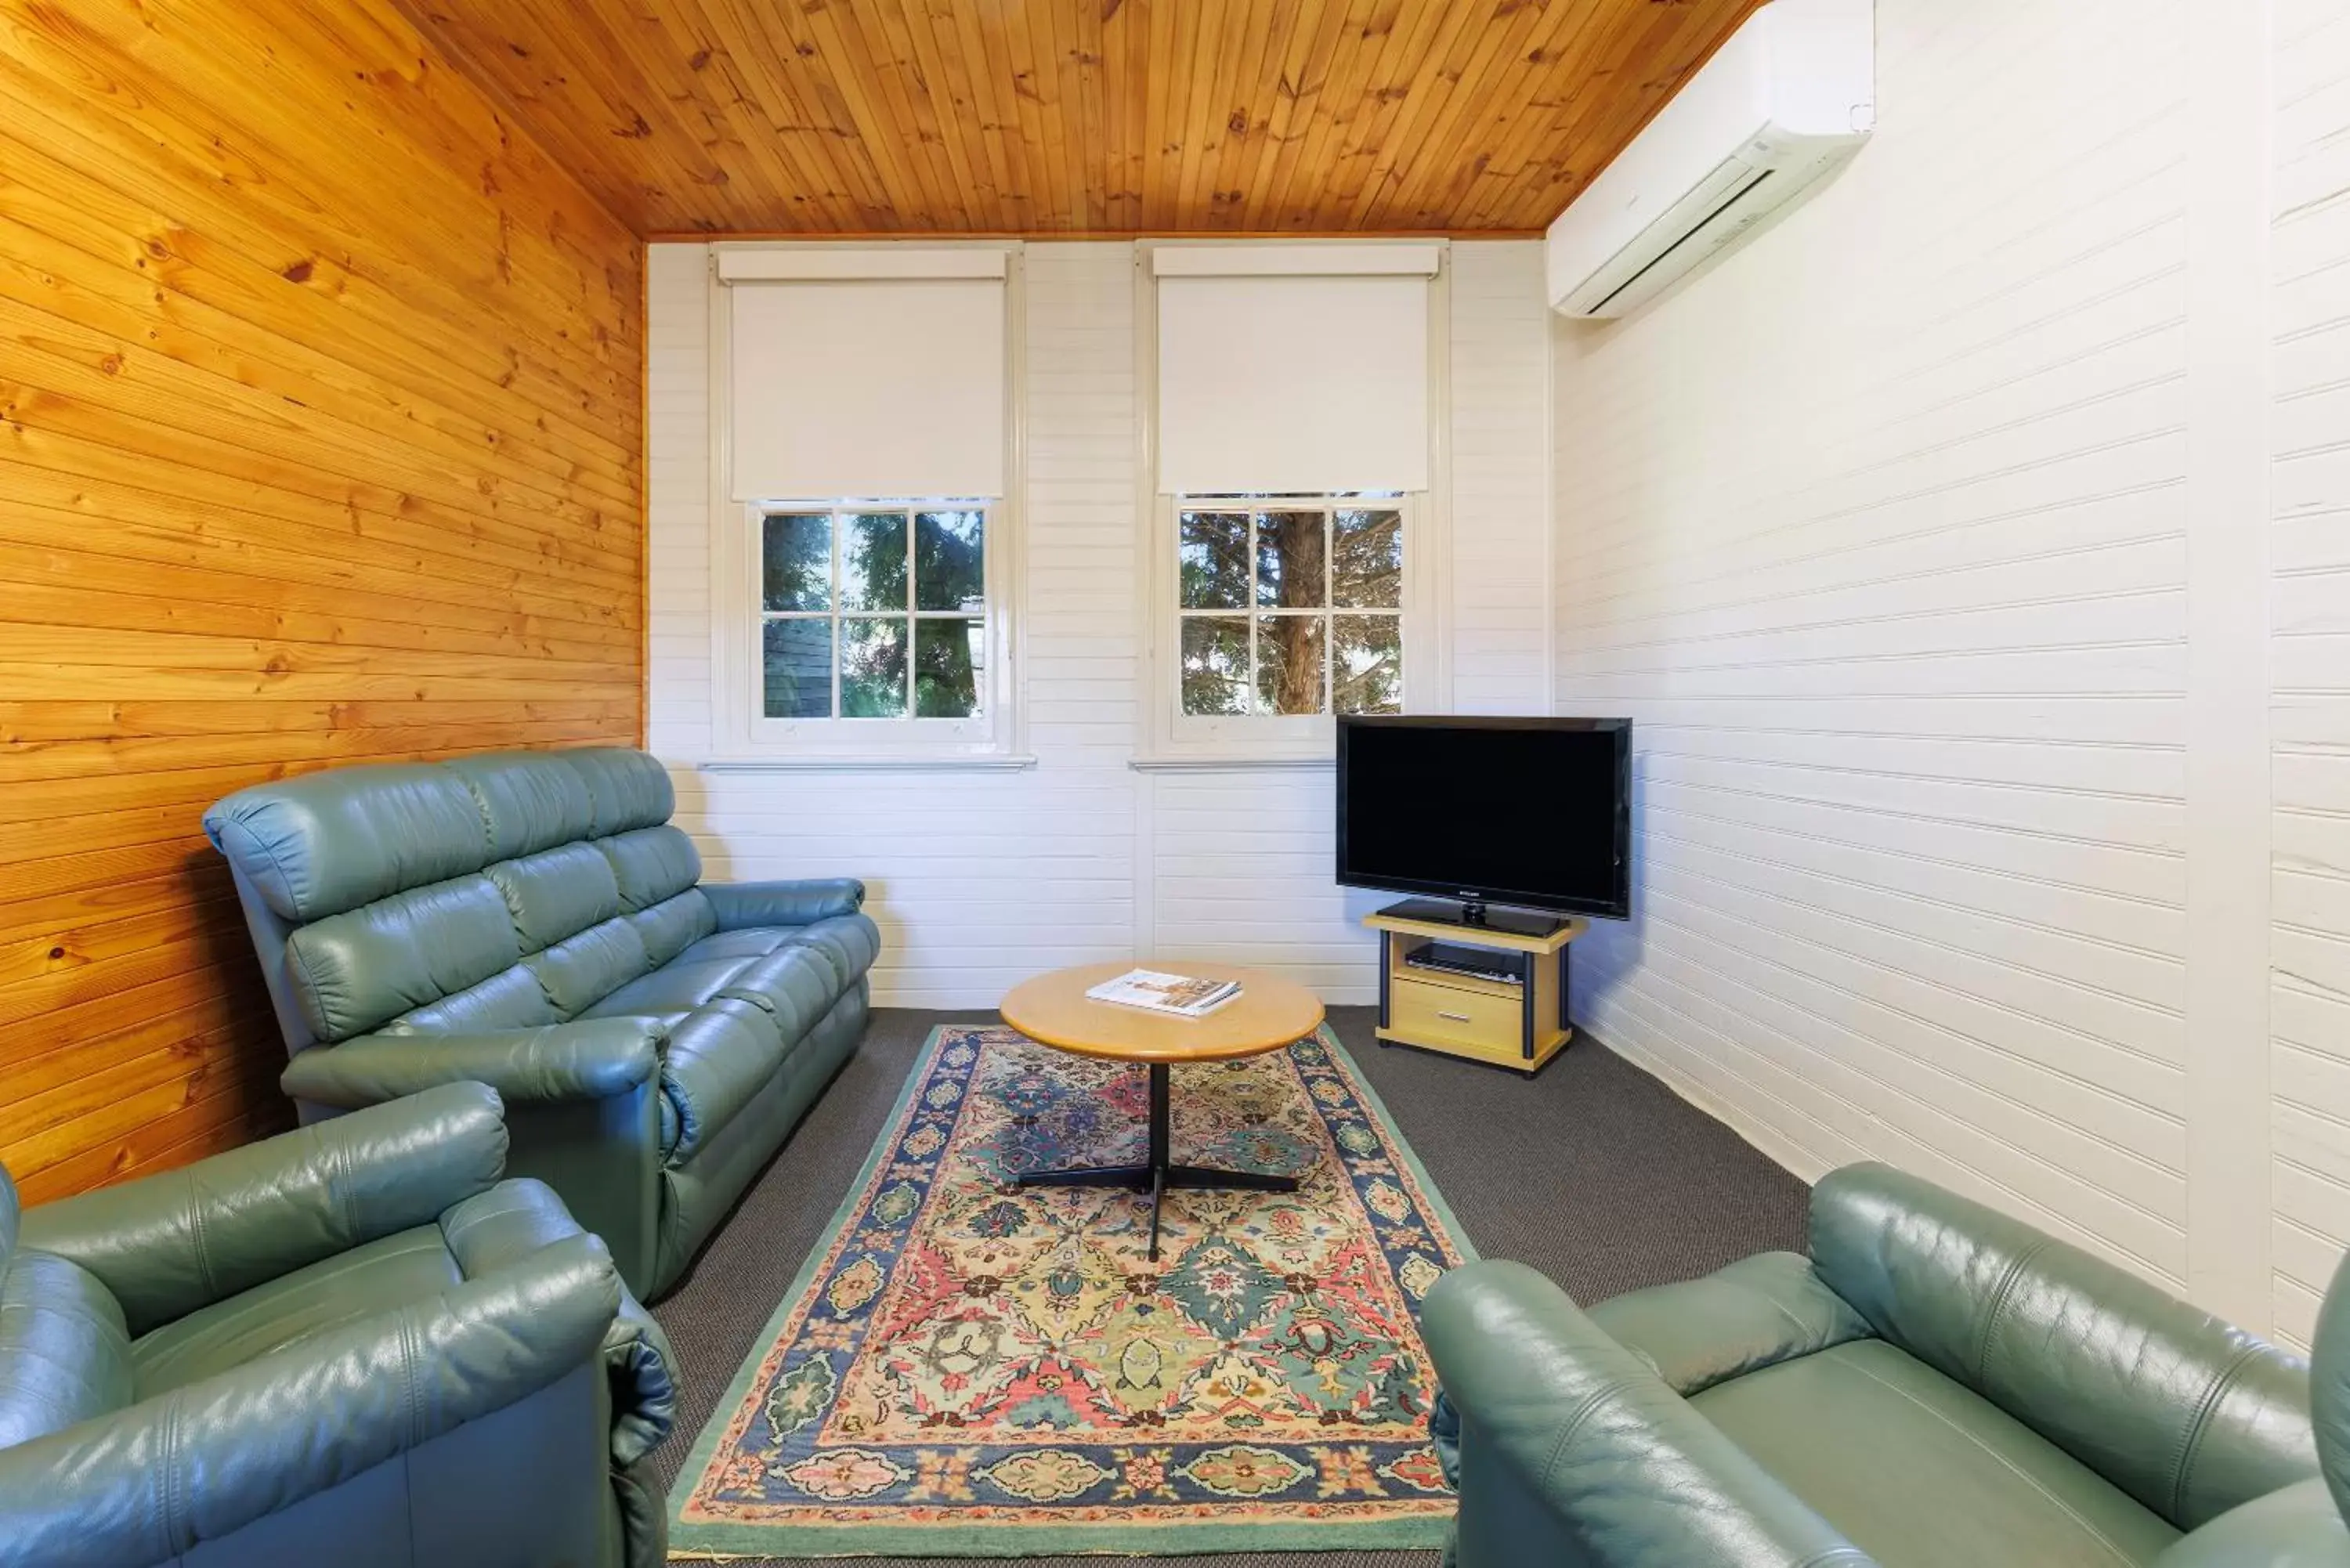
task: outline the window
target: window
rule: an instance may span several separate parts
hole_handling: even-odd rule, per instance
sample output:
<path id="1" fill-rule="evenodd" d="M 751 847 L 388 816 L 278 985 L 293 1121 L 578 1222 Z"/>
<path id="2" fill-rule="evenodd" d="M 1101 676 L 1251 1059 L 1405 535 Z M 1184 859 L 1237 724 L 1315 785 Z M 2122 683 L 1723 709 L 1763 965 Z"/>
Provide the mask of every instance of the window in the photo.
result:
<path id="1" fill-rule="evenodd" d="M 1149 357 L 1149 489 L 1156 500 L 1148 528 L 1149 688 L 1138 768 L 1326 767 L 1338 719 L 1431 708 L 1445 680 L 1440 610 L 1444 483 L 1440 447 L 1449 296 L 1443 244 L 1379 241 L 1226 244 L 1144 241 L 1136 258 L 1138 341 Z"/>
<path id="2" fill-rule="evenodd" d="M 729 243 L 712 246 L 708 284 L 711 701 L 707 767 L 713 771 L 962 769 L 1001 772 L 1024 767 L 1014 665 L 1019 592 L 1020 450 L 1023 261 L 1018 244 L 892 244 L 885 248 Z"/>
<path id="3" fill-rule="evenodd" d="M 758 509 L 759 716 L 771 721 L 972 721 L 985 718 L 989 703 L 988 507 L 983 502 L 951 502 L 770 504 Z"/>
<path id="4" fill-rule="evenodd" d="M 1405 497 L 1390 491 L 1311 495 L 1189 495 L 1176 499 L 1176 613 L 1180 662 L 1179 711 L 1185 719 L 1254 716 L 1297 718 L 1332 714 L 1390 714 L 1403 711 Z"/>

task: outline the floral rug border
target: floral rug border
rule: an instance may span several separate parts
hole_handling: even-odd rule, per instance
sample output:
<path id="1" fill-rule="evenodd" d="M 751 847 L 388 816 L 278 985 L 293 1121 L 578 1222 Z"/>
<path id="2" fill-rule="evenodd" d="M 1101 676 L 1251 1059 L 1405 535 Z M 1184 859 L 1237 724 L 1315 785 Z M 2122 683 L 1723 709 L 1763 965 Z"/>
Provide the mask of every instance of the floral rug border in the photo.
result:
<path id="1" fill-rule="evenodd" d="M 1451 1508 L 1400 1518 L 1365 1518 L 1358 1504 L 1321 1504 L 1316 1517 L 1285 1520 L 1216 1521 L 1192 1517 L 1039 1521 L 1029 1519 L 971 1517 L 971 1510 L 933 1522 L 888 1524 L 847 1519 L 826 1526 L 688 1521 L 683 1515 L 750 1393 L 773 1375 L 772 1362 L 789 1348 L 779 1342 L 791 1319 L 849 1241 L 852 1220 L 867 1210 L 950 1037 L 1009 1030 L 999 1024 L 957 1023 L 934 1026 L 858 1172 L 704 1425 L 681 1470 L 670 1523 L 671 1558 L 680 1560 L 880 1556 L 1007 1558 L 1064 1553 L 1186 1556 L 1206 1552 L 1438 1549 L 1450 1529 Z M 1314 1035 L 1369 1117 L 1421 1210 L 1438 1222 L 1462 1263 L 1478 1257 L 1442 1194 L 1351 1054 L 1326 1023 Z"/>

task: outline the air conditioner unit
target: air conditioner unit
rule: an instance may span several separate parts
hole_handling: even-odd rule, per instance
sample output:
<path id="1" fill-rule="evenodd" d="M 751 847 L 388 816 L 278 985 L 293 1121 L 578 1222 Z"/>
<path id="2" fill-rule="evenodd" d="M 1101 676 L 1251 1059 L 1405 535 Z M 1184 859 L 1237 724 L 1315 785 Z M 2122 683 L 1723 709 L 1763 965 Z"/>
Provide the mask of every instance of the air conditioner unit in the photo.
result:
<path id="1" fill-rule="evenodd" d="M 1874 128 L 1874 0 L 1774 0 L 1760 8 L 1553 224 L 1545 244 L 1552 307 L 1573 317 L 1612 317 L 1627 314 L 1752 232 L 1762 220 L 1854 154 Z"/>

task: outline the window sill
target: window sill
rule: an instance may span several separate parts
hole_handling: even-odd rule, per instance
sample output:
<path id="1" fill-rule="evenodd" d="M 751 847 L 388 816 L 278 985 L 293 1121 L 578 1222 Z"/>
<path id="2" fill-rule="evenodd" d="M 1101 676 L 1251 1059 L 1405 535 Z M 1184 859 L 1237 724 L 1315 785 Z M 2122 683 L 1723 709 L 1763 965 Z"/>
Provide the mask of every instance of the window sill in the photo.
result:
<path id="1" fill-rule="evenodd" d="M 830 773 L 951 772 L 1010 773 L 1032 770 L 1038 764 L 1036 756 L 1024 753 L 891 755 L 885 754 L 808 754 L 706 759 L 695 763 L 698 772 L 721 774 L 747 774 L 820 772 Z"/>
<path id="2" fill-rule="evenodd" d="M 1211 754 L 1137 757 L 1129 759 L 1128 765 L 1133 771 L 1144 773 L 1230 773 L 1327 770 L 1335 767 L 1335 758 L 1328 755 L 1253 755 L 1246 753 Z"/>

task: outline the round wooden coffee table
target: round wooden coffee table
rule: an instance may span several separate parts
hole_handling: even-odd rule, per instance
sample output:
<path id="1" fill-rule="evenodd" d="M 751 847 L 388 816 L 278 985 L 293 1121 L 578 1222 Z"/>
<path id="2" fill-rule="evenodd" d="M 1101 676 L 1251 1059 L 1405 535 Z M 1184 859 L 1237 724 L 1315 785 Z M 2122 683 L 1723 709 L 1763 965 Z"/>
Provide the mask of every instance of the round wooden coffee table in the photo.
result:
<path id="1" fill-rule="evenodd" d="M 1299 1183 L 1292 1177 L 1173 1163 L 1169 1147 L 1170 1069 L 1173 1064 L 1243 1058 L 1278 1051 L 1314 1033 L 1325 1018 L 1321 1001 L 1301 985 L 1256 971 L 1212 964 L 1112 961 L 1059 971 L 1024 981 L 1006 995 L 999 1010 L 1006 1023 L 1033 1040 L 1073 1054 L 1147 1065 L 1149 1075 L 1149 1158 L 1144 1164 L 1030 1173 L 1018 1178 L 1018 1186 L 1100 1186 L 1150 1194 L 1149 1259 L 1158 1260 L 1160 1201 L 1171 1188 L 1294 1191 Z M 1197 977 L 1239 981 L 1240 996 L 1201 1019 L 1186 1019 L 1087 999 L 1087 989 L 1138 967 Z"/>

